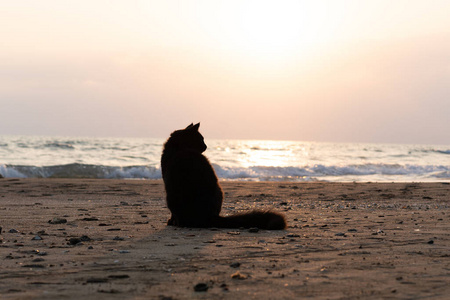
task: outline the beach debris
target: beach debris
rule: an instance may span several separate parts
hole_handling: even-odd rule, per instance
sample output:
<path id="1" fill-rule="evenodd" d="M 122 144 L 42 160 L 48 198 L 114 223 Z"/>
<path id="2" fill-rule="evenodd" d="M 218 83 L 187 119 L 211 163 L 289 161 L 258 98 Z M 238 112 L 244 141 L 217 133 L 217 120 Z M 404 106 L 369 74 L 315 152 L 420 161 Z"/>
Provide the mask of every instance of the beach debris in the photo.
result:
<path id="1" fill-rule="evenodd" d="M 259 228 L 255 227 L 251 227 L 253 228 L 249 228 L 248 232 L 252 233 L 256 233 L 259 232 Z"/>
<path id="2" fill-rule="evenodd" d="M 205 283 L 199 283 L 194 286 L 194 291 L 199 292 L 206 292 L 209 288 L 207 284 Z"/>
<path id="3" fill-rule="evenodd" d="M 233 262 L 235 263 L 231 263 L 230 266 L 230 267 L 235 268 L 236 268 L 240 267 L 241 263 L 237 262 Z"/>
<path id="4" fill-rule="evenodd" d="M 128 250 L 119 250 L 120 255 L 121 254 L 126 254 L 131 252 Z"/>
<path id="5" fill-rule="evenodd" d="M 19 231 L 15 229 L 11 229 L 10 228 L 9 233 L 19 233 Z"/>
<path id="6" fill-rule="evenodd" d="M 233 279 L 244 280 L 248 278 L 249 277 L 245 275 L 240 273 L 239 271 L 236 272 L 231 275 L 232 280 Z"/>
<path id="7" fill-rule="evenodd" d="M 31 240 L 43 240 L 42 237 L 41 237 L 38 235 L 34 236 Z"/>
<path id="8" fill-rule="evenodd" d="M 47 222 L 50 224 L 62 224 L 67 223 L 67 219 L 63 218 L 55 217 Z"/>
<path id="9" fill-rule="evenodd" d="M 232 235 L 240 235 L 240 232 L 238 231 L 229 231 L 231 232 L 227 232 L 227 234 Z"/>

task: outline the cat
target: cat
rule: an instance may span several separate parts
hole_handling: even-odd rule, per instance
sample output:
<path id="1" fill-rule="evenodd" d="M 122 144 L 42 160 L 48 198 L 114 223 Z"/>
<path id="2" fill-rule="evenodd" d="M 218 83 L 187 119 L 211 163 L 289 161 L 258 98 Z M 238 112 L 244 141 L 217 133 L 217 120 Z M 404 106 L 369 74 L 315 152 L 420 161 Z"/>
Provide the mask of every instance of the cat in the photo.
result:
<path id="1" fill-rule="evenodd" d="M 227 216 L 220 216 L 223 199 L 223 193 L 217 177 L 212 166 L 206 157 L 202 154 L 207 148 L 203 137 L 199 131 L 199 124 L 191 124 L 184 129 L 174 131 L 164 145 L 161 160 L 162 177 L 165 185 L 167 205 L 171 213 L 171 217 L 166 224 L 175 226 L 201 228 L 209 227 L 224 228 L 249 228 L 256 227 L 260 229 L 281 230 L 286 228 L 286 223 L 284 215 L 270 211 L 255 211 Z"/>

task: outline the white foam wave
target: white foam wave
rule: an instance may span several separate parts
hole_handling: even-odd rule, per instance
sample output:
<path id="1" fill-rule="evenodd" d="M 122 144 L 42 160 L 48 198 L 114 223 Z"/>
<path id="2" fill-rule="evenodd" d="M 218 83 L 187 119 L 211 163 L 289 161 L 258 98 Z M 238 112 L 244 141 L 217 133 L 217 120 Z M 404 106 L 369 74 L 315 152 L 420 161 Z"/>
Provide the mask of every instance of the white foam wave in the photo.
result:
<path id="1" fill-rule="evenodd" d="M 427 165 L 423 166 L 417 165 L 383 164 L 369 164 L 334 166 L 318 165 L 299 167 L 281 167 L 255 166 L 246 168 L 242 167 L 223 167 L 214 163 L 214 168 L 218 177 L 222 179 L 236 180 L 303 181 L 325 180 L 330 181 L 355 180 L 360 181 L 368 178 L 381 181 L 385 179 L 391 181 L 419 180 L 434 181 L 450 181 L 450 167 L 441 165 Z M 129 179 L 139 178 L 146 179 L 161 179 L 161 171 L 159 167 L 143 165 L 122 167 L 84 164 L 71 164 L 39 167 L 35 166 L 5 165 L 0 165 L 0 174 L 4 177 L 11 177 L 66 178 L 106 178 Z"/>

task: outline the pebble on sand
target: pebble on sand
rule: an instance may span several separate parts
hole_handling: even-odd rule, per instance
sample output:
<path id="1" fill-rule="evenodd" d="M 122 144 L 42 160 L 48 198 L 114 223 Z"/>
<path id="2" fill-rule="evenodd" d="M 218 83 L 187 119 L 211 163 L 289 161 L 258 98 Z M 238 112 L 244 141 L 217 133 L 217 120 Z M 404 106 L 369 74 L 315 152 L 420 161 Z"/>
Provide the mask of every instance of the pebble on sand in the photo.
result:
<path id="1" fill-rule="evenodd" d="M 56 217 L 48 221 L 49 224 L 62 224 L 67 223 L 67 219 L 63 218 Z"/>
<path id="2" fill-rule="evenodd" d="M 199 283 L 194 286 L 194 290 L 197 292 L 203 292 L 207 291 L 209 287 L 208 286 L 206 283 Z"/>

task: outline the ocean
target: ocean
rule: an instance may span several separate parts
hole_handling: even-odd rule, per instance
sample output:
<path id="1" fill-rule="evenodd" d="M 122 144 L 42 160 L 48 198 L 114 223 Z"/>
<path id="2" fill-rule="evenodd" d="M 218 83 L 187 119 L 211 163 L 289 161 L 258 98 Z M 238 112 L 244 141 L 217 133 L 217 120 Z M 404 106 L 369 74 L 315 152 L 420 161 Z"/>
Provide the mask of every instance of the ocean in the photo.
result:
<path id="1" fill-rule="evenodd" d="M 204 153 L 213 165 L 219 178 L 223 180 L 264 181 L 316 181 L 339 182 L 450 182 L 450 146 L 340 143 L 331 143 L 288 141 L 224 140 L 206 140 L 208 148 Z M 39 178 L 109 178 L 132 179 L 161 179 L 160 158 L 164 139 L 140 138 L 89 138 L 30 136 L 0 136 L 0 174 L 4 177 Z"/>

